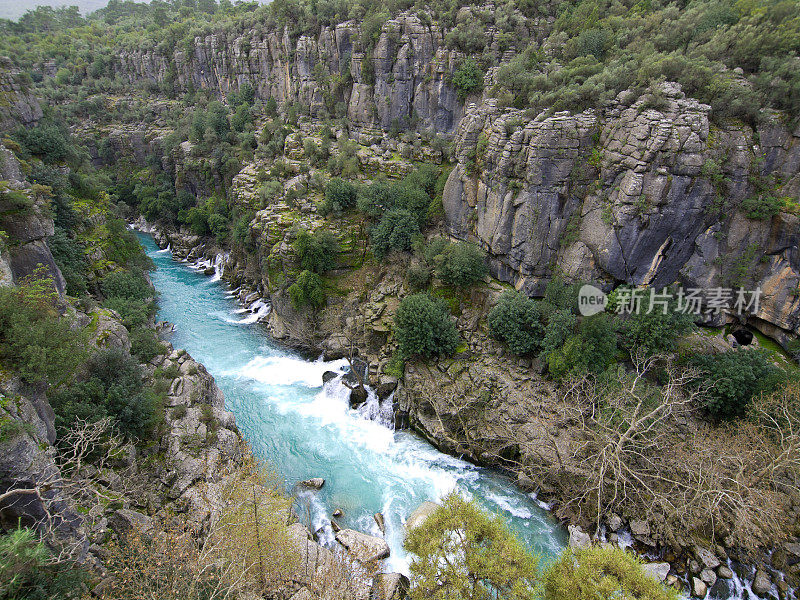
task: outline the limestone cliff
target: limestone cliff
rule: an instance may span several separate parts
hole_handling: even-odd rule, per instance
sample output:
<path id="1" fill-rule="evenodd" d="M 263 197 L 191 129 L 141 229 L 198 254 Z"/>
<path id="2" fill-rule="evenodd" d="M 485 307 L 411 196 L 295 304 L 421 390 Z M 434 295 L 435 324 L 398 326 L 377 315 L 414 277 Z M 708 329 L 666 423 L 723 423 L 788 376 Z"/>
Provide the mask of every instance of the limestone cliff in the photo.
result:
<path id="1" fill-rule="evenodd" d="M 797 206 L 800 189 L 800 129 L 794 128 L 779 114 L 770 114 L 756 130 L 740 124 L 719 127 L 709 122 L 709 107 L 684 96 L 677 84 L 663 84 L 663 104 L 653 108 L 647 95 L 632 103 L 624 93 L 603 112 L 541 114 L 532 120 L 519 111 L 499 108 L 493 99 L 470 107 L 459 124 L 455 141 L 458 164 L 451 174 L 443 197 L 449 231 L 456 237 L 477 240 L 490 254 L 493 274 L 535 296 L 558 270 L 571 279 L 593 281 L 608 288 L 620 283 L 661 287 L 677 281 L 688 287 L 763 288 L 761 307 L 750 323 L 783 342 L 800 331 L 800 219 L 785 210 L 753 220 L 751 206 L 770 196 L 789 199 L 787 205 Z"/>

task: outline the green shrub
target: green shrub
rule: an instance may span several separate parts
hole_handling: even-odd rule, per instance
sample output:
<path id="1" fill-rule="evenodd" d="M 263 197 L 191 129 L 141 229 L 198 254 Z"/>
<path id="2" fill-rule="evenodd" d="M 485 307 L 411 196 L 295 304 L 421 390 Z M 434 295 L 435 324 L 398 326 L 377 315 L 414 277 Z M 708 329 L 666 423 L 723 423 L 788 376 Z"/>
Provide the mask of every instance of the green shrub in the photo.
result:
<path id="1" fill-rule="evenodd" d="M 577 317 L 570 309 L 562 309 L 556 311 L 550 315 L 546 325 L 544 337 L 542 341 L 542 350 L 545 356 L 548 356 L 562 347 L 566 341 L 575 331 L 577 324 Z"/>
<path id="2" fill-rule="evenodd" d="M 322 274 L 336 266 L 336 257 L 339 250 L 338 242 L 333 234 L 326 230 L 318 230 L 310 233 L 306 230 L 302 229 L 297 232 L 293 247 L 302 269 Z"/>
<path id="3" fill-rule="evenodd" d="M 763 194 L 765 195 L 754 196 L 746 198 L 742 201 L 741 209 L 749 219 L 756 220 L 767 220 L 778 214 L 784 208 L 784 200 L 772 194 Z"/>
<path id="4" fill-rule="evenodd" d="M 716 419 L 727 419 L 744 416 L 752 398 L 762 392 L 768 393 L 776 389 L 785 376 L 784 372 L 770 362 L 770 356 L 767 351 L 759 349 L 740 349 L 713 355 L 697 355 L 689 360 L 689 364 L 699 369 L 701 373 L 700 383 L 709 387 L 706 397 L 706 407 L 710 415 Z"/>
<path id="5" fill-rule="evenodd" d="M 459 337 L 456 327 L 450 316 L 445 303 L 424 293 L 419 293 L 407 297 L 402 300 L 394 317 L 395 335 L 398 344 L 400 356 L 405 360 L 414 356 L 430 357 L 441 355 L 452 355 L 457 348 Z"/>
<path id="6" fill-rule="evenodd" d="M 321 308 L 325 304 L 326 296 L 324 288 L 324 283 L 319 275 L 309 270 L 304 270 L 300 274 L 295 282 L 289 286 L 288 291 L 292 305 L 297 310 L 309 306 L 315 309 Z"/>
<path id="7" fill-rule="evenodd" d="M 85 258 L 83 246 L 74 239 L 70 237 L 64 229 L 56 227 L 54 235 L 47 242 L 54 259 L 66 281 L 66 291 L 68 295 L 76 297 L 82 296 L 88 293 L 87 277 L 88 265 Z"/>
<path id="8" fill-rule="evenodd" d="M 485 259 L 485 253 L 474 244 L 463 242 L 458 242 L 450 245 L 444 255 L 444 259 L 439 266 L 437 274 L 441 280 L 449 285 L 461 288 L 467 288 L 484 278 L 488 271 Z"/>
<path id="9" fill-rule="evenodd" d="M 554 379 L 560 380 L 570 376 L 580 376 L 586 373 L 600 374 L 614 361 L 617 353 L 617 322 L 604 313 L 583 318 L 578 328 L 578 333 L 569 337 L 560 349 L 550 351 L 547 356 L 549 373 Z"/>
<path id="10" fill-rule="evenodd" d="M 26 528 L 19 528 L 0 535 L 0 597 L 10 600 L 69 600 L 81 598 L 83 585 L 88 581 L 88 573 L 80 566 L 67 562 L 53 564 L 51 554 L 43 542 L 38 541 L 33 530 Z"/>
<path id="11" fill-rule="evenodd" d="M 676 311 L 675 302 L 669 302 L 666 315 L 661 307 L 657 307 L 648 315 L 645 310 L 626 316 L 622 328 L 622 334 L 623 346 L 633 354 L 642 351 L 648 356 L 660 353 L 674 351 L 676 342 L 679 337 L 689 332 L 694 326 L 693 315 Z M 648 303 L 643 301 L 643 305 Z"/>
<path id="12" fill-rule="evenodd" d="M 131 299 L 120 297 L 112 297 L 104 302 L 103 306 L 118 313 L 122 322 L 129 331 L 146 325 L 151 317 L 155 315 L 155 305 L 141 300 Z"/>
<path id="13" fill-rule="evenodd" d="M 165 354 L 166 348 L 159 340 L 154 331 L 146 327 L 141 327 L 130 332 L 131 354 L 137 358 L 142 363 L 146 363 L 157 356 Z"/>
<path id="14" fill-rule="evenodd" d="M 412 263 L 409 267 L 406 273 L 406 278 L 410 287 L 415 290 L 421 290 L 427 287 L 431 278 L 431 270 L 426 265 L 418 263 Z"/>
<path id="15" fill-rule="evenodd" d="M 155 292 L 141 271 L 116 271 L 103 278 L 101 285 L 102 292 L 106 298 L 122 298 L 134 300 L 145 300 L 153 297 Z"/>
<path id="16" fill-rule="evenodd" d="M 56 386 L 72 376 L 85 357 L 85 334 L 79 329 L 73 329 L 71 318 L 59 316 L 53 305 L 55 294 L 51 278 L 43 278 L 34 281 L 30 279 L 22 282 L 17 288 L 0 288 L 0 363 L 18 374 L 24 382 L 33 383 L 48 382 Z"/>
<path id="17" fill-rule="evenodd" d="M 51 395 L 50 402 L 56 415 L 56 426 L 61 429 L 71 427 L 78 418 L 94 422 L 109 416 L 122 433 L 129 437 L 142 438 L 149 434 L 158 418 L 156 399 L 149 390 L 143 390 L 141 369 L 134 359 L 122 349 L 100 350 L 88 359 L 86 364 L 87 378 L 83 381 L 61 389 Z"/>
<path id="18" fill-rule="evenodd" d="M 452 84 L 456 90 L 457 96 L 462 102 L 472 93 L 479 91 L 483 88 L 483 73 L 473 58 L 467 58 L 462 60 L 452 75 Z"/>
<path id="19" fill-rule="evenodd" d="M 392 192 L 392 186 L 386 183 L 380 182 L 374 182 L 360 188 L 357 197 L 357 204 L 359 211 L 371 217 L 379 217 L 389 210 L 394 207 L 394 198 Z"/>
<path id="20" fill-rule="evenodd" d="M 664 587 L 652 577 L 644 572 L 641 562 L 632 554 L 614 546 L 580 549 L 568 549 L 553 563 L 545 570 L 543 591 L 545 600 L 609 600 L 623 596 L 631 600 L 679 600 L 680 596 L 675 590 Z"/>
<path id="21" fill-rule="evenodd" d="M 443 500 L 442 506 L 428 516 L 422 524 L 410 531 L 405 541 L 405 547 L 413 556 L 410 568 L 412 597 L 436 600 L 485 600 L 490 598 L 502 600 L 532 600 L 537 599 L 538 561 L 511 532 L 503 519 L 486 513 L 475 504 L 453 493 Z"/>
<path id="22" fill-rule="evenodd" d="M 356 206 L 357 195 L 358 191 L 356 185 L 339 178 L 333 178 L 326 184 L 324 201 L 319 208 L 322 214 L 340 214 Z"/>
<path id="23" fill-rule="evenodd" d="M 380 221 L 371 231 L 372 246 L 377 257 L 383 258 L 391 251 L 406 251 L 411 248 L 414 237 L 419 234 L 418 220 L 410 211 L 403 209 L 392 209 L 383 215 Z"/>
<path id="24" fill-rule="evenodd" d="M 505 342 L 513 353 L 519 355 L 527 355 L 537 352 L 541 347 L 544 330 L 538 304 L 521 293 L 515 290 L 507 290 L 502 294 L 497 303 L 491 310 L 487 317 L 489 328 L 493 336 Z"/>

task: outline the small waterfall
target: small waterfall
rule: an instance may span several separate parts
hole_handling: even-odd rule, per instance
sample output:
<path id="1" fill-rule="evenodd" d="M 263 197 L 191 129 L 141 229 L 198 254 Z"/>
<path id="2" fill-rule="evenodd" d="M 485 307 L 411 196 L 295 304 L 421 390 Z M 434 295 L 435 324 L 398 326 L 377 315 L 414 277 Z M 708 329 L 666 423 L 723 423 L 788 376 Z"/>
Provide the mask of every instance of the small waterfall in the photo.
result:
<path id="1" fill-rule="evenodd" d="M 217 253 L 214 258 L 213 265 L 215 273 L 212 277 L 211 281 L 219 281 L 224 274 L 225 263 L 226 264 L 229 257 L 229 253 Z"/>
<path id="2" fill-rule="evenodd" d="M 382 401 L 378 397 L 374 389 L 369 386 L 364 386 L 368 394 L 367 401 L 357 409 L 360 416 L 365 419 L 374 421 L 387 428 L 394 430 L 394 417 L 393 402 L 394 392 Z"/>

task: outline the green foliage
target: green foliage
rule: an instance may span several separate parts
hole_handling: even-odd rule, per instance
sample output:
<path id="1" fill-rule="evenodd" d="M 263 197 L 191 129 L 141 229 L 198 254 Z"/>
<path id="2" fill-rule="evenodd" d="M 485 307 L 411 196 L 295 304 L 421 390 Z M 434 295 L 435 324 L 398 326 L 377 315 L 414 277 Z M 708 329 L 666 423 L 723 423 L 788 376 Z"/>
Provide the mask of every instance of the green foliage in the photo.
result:
<path id="1" fill-rule="evenodd" d="M 165 354 L 166 348 L 158 339 L 157 335 L 152 329 L 145 327 L 140 327 L 131 331 L 129 338 L 131 343 L 131 354 L 136 357 L 139 362 L 144 363 L 148 362 L 157 356 Z"/>
<path id="2" fill-rule="evenodd" d="M 35 126 L 30 128 L 21 127 L 15 131 L 14 136 L 27 153 L 41 159 L 47 163 L 58 163 L 67 160 L 72 154 L 71 144 L 63 127 L 48 119 L 41 122 Z"/>
<path id="3" fill-rule="evenodd" d="M 604 313 L 583 318 L 578 327 L 578 332 L 568 338 L 560 349 L 552 351 L 547 356 L 549 373 L 554 379 L 559 380 L 572 376 L 580 376 L 586 373 L 601 374 L 614 360 L 617 353 L 617 325 L 616 321 Z M 563 321 L 558 324 L 563 326 Z"/>
<path id="4" fill-rule="evenodd" d="M 741 204 L 741 209 L 749 219 L 756 220 L 767 220 L 778 214 L 784 207 L 784 200 L 771 193 L 766 193 L 761 195 L 746 197 Z"/>
<path id="5" fill-rule="evenodd" d="M 306 230 L 302 229 L 297 232 L 293 248 L 303 270 L 307 270 L 319 274 L 323 274 L 336 266 L 336 257 L 340 247 L 335 237 L 329 230 L 318 230 L 310 233 Z"/>
<path id="6" fill-rule="evenodd" d="M 26 528 L 17 528 L 0 535 L 0 598 L 11 600 L 63 600 L 80 598 L 82 594 L 82 584 L 88 579 L 87 574 L 82 568 L 72 564 L 51 564 L 51 555 L 44 543 L 37 541 L 34 531 Z"/>
<path id="7" fill-rule="evenodd" d="M 441 507 L 428 516 L 422 524 L 410 532 L 405 541 L 405 547 L 413 556 L 410 567 L 412 597 L 435 600 L 450 600 L 456 598 L 463 600 L 532 600 L 537 599 L 538 559 L 529 553 L 509 530 L 503 519 L 486 513 L 474 504 L 453 493 L 444 499 Z"/>
<path id="8" fill-rule="evenodd" d="M 54 235 L 47 242 L 54 259 L 66 282 L 66 291 L 68 295 L 76 297 L 82 296 L 88 293 L 87 273 L 88 265 L 85 258 L 83 246 L 73 238 L 62 228 L 56 226 Z"/>
<path id="9" fill-rule="evenodd" d="M 440 279 L 447 284 L 460 288 L 467 288 L 484 278 L 488 271 L 484 252 L 475 245 L 467 242 L 458 242 L 449 246 L 443 257 L 437 273 Z"/>
<path id="10" fill-rule="evenodd" d="M 457 68 L 453 72 L 451 80 L 459 98 L 462 102 L 472 93 L 480 91 L 483 87 L 483 72 L 473 58 L 466 58 L 460 62 Z"/>
<path id="11" fill-rule="evenodd" d="M 570 309 L 559 309 L 552 313 L 548 319 L 542 344 L 542 350 L 545 357 L 559 350 L 565 343 L 575 330 L 577 325 L 577 317 Z"/>
<path id="12" fill-rule="evenodd" d="M 142 272 L 137 270 L 129 271 L 121 270 L 109 274 L 103 278 L 101 285 L 102 291 L 106 298 L 124 298 L 136 300 L 144 300 L 155 297 L 155 292 Z"/>
<path id="13" fill-rule="evenodd" d="M 519 355 L 527 355 L 537 352 L 541 347 L 544 329 L 538 304 L 521 293 L 515 290 L 507 290 L 502 294 L 497 303 L 491 310 L 487 317 L 489 328 L 493 336 L 505 342 L 513 353 Z"/>
<path id="14" fill-rule="evenodd" d="M 70 428 L 77 418 L 94 421 L 110 416 L 121 432 L 130 438 L 144 438 L 152 429 L 157 420 L 156 410 L 158 406 L 154 395 L 148 390 L 143 390 L 141 369 L 134 359 L 122 349 L 100 350 L 88 359 L 86 366 L 87 376 L 85 380 L 59 390 L 50 396 L 50 401 L 56 415 L 56 427 L 61 428 Z"/>
<path id="15" fill-rule="evenodd" d="M 320 211 L 324 214 L 340 214 L 354 207 L 356 204 L 357 195 L 358 191 L 355 185 L 340 178 L 333 178 L 326 184 L 324 201 L 320 206 Z"/>
<path id="16" fill-rule="evenodd" d="M 710 415 L 716 419 L 728 419 L 744 416 L 752 398 L 761 393 L 768 393 L 776 389 L 785 378 L 786 374 L 772 363 L 768 352 L 760 349 L 740 349 L 713 355 L 698 354 L 689 360 L 689 364 L 699 369 L 701 373 L 699 384 L 709 387 L 706 396 L 706 407 Z"/>
<path id="17" fill-rule="evenodd" d="M 0 363 L 18 374 L 26 383 L 47 383 L 58 385 L 72 375 L 85 356 L 82 331 L 72 329 L 72 322 L 68 317 L 60 318 L 53 305 L 54 293 L 52 278 L 38 278 L 22 282 L 17 288 L 0 288 Z"/>
<path id="18" fill-rule="evenodd" d="M 288 289 L 288 293 L 293 307 L 298 310 L 306 306 L 316 309 L 321 308 L 325 303 L 326 297 L 323 280 L 318 274 L 308 270 L 304 270 L 299 275 L 296 280 Z"/>
<path id="19" fill-rule="evenodd" d="M 400 355 L 404 360 L 416 356 L 428 358 L 439 355 L 452 355 L 457 348 L 459 337 L 456 327 L 450 316 L 445 303 L 439 299 L 434 299 L 423 292 L 406 297 L 402 300 L 394 317 L 395 335 Z"/>
<path id="20" fill-rule="evenodd" d="M 581 549 L 568 549 L 554 563 L 549 566 L 544 575 L 544 600 L 611 600 L 623 597 L 632 600 L 677 600 L 681 597 L 674 589 L 664 587 L 652 577 L 645 573 L 639 560 L 633 554 L 612 546 Z"/>
<path id="21" fill-rule="evenodd" d="M 694 315 L 678 312 L 674 301 L 669 301 L 665 315 L 663 308 L 656 306 L 650 314 L 642 310 L 625 318 L 622 328 L 622 334 L 623 346 L 632 353 L 642 352 L 646 355 L 673 352 L 678 338 L 687 333 L 693 328 Z"/>
<path id="22" fill-rule="evenodd" d="M 385 213 L 378 224 L 371 231 L 371 239 L 374 252 L 379 258 L 383 258 L 391 251 L 406 251 L 411 248 L 413 240 L 419 233 L 418 219 L 408 210 L 395 208 Z"/>

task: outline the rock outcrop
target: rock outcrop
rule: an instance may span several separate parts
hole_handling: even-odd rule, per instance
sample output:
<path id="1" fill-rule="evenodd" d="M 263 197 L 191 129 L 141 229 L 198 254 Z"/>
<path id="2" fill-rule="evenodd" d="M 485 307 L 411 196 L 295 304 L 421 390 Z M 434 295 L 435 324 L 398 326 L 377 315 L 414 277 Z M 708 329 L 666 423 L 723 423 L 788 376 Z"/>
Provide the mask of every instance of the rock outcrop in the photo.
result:
<path id="1" fill-rule="evenodd" d="M 31 80 L 14 67 L 9 58 L 0 56 L 0 129 L 7 131 L 14 129 L 21 124 L 26 125 L 35 124 L 43 115 L 41 107 L 37 98 L 30 92 Z"/>
<path id="2" fill-rule="evenodd" d="M 767 196 L 787 197 L 796 204 L 800 194 L 800 129 L 792 129 L 782 116 L 773 113 L 755 131 L 743 125 L 716 126 L 708 120 L 709 107 L 685 96 L 677 84 L 662 84 L 663 105 L 653 108 L 647 95 L 631 103 L 630 94 L 622 93 L 604 112 L 542 114 L 531 120 L 520 111 L 500 108 L 495 100 L 470 105 L 458 127 L 455 140 L 457 164 L 445 186 L 444 205 L 449 232 L 457 237 L 476 241 L 489 252 L 493 275 L 533 295 L 541 294 L 547 281 L 559 270 L 570 279 L 593 281 L 608 289 L 619 283 L 660 287 L 678 282 L 689 288 L 762 288 L 760 308 L 748 322 L 783 342 L 800 331 L 800 218 L 784 211 L 756 221 L 743 203 L 765 202 Z"/>

